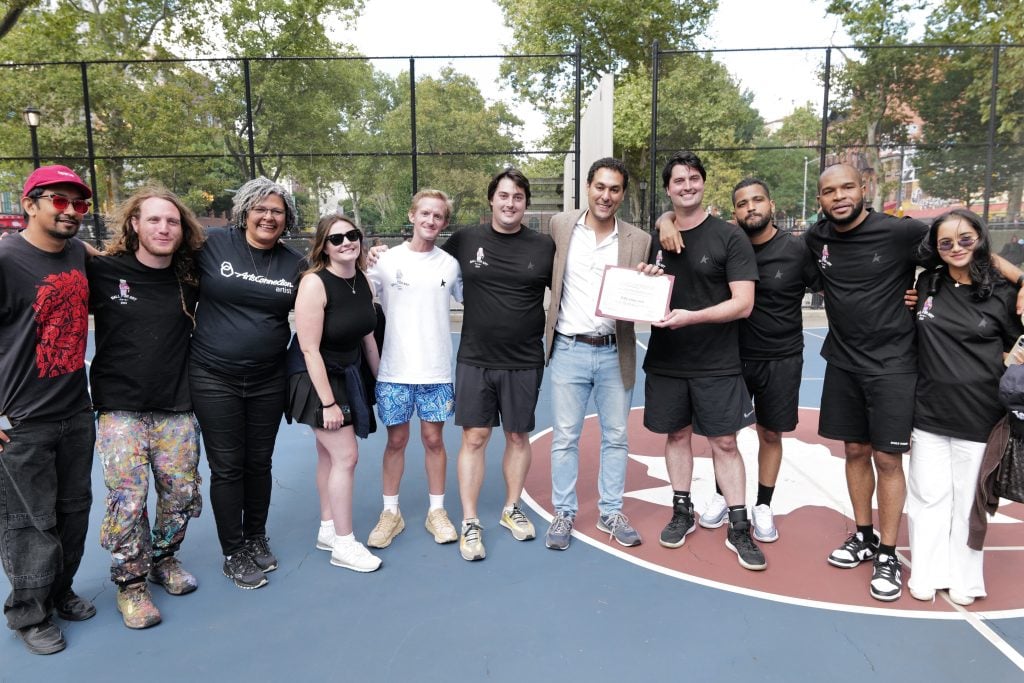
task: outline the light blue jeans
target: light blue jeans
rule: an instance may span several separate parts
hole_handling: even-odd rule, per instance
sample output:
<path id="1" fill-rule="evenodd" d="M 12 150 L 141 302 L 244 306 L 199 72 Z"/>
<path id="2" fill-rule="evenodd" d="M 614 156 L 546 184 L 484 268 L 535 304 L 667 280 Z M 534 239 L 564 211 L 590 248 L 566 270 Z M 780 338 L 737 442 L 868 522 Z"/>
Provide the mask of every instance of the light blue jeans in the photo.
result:
<path id="1" fill-rule="evenodd" d="M 594 396 L 601 433 L 600 461 L 598 483 L 600 513 L 604 515 L 621 510 L 627 463 L 627 423 L 633 391 L 623 388 L 616 346 L 594 347 L 556 335 L 550 366 L 552 382 L 553 432 L 551 455 L 552 481 L 552 502 L 556 511 L 575 515 L 578 510 L 576 490 L 579 455 L 579 441 L 590 396 Z"/>

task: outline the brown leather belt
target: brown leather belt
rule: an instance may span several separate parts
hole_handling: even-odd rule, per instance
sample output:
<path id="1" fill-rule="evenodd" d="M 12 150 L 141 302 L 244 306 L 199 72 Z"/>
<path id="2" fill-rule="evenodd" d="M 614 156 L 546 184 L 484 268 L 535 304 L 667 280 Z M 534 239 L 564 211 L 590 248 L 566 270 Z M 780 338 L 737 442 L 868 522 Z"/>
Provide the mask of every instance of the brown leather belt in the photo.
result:
<path id="1" fill-rule="evenodd" d="M 596 347 L 611 346 L 616 345 L 616 334 L 611 334 L 599 336 L 575 335 L 566 335 L 556 331 L 557 335 L 570 340 Z"/>

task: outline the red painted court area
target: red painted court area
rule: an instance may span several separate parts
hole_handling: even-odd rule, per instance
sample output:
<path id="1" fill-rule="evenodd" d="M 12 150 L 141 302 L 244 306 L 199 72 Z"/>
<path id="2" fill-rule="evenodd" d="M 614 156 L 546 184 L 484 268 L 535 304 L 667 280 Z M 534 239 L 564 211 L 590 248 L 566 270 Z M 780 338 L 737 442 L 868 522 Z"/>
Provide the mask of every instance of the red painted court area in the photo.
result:
<path id="1" fill-rule="evenodd" d="M 906 516 L 902 524 L 898 551 L 905 562 L 904 595 L 893 603 L 883 603 L 869 596 L 870 562 L 853 569 L 839 569 L 827 564 L 825 557 L 855 529 L 846 489 L 842 443 L 817 437 L 817 409 L 802 409 L 799 429 L 785 437 L 783 463 L 773 502 L 780 539 L 774 543 L 760 543 L 769 564 L 767 571 L 753 572 L 740 567 L 733 552 L 724 547 L 726 527 L 710 530 L 698 526 L 680 549 L 666 549 L 657 542 L 661 530 L 671 517 L 671 492 L 663 462 L 664 437 L 647 431 L 642 424 L 643 408 L 633 408 L 630 419 L 630 451 L 624 511 L 645 540 L 641 547 L 622 548 L 597 529 L 597 484 L 600 431 L 596 416 L 587 418 L 581 439 L 580 474 L 577 489 L 580 507 L 575 528 L 576 536 L 585 535 L 595 547 L 608 550 L 622 559 L 636 561 L 679 578 L 770 599 L 831 609 L 920 617 L 957 617 L 957 609 L 941 597 L 930 603 L 912 599 L 905 585 L 914 559 L 909 555 Z M 1020 590 L 1019 575 L 1024 563 L 1024 505 L 1013 503 L 1001 505 L 998 516 L 990 522 L 986 545 L 985 570 L 988 598 L 978 600 L 968 609 L 995 618 L 1024 615 L 1024 591 Z M 551 517 L 550 453 L 551 433 L 547 429 L 533 438 L 533 463 L 525 488 L 541 513 Z M 693 438 L 695 458 L 693 493 L 696 510 L 699 514 L 714 491 L 713 469 L 709 444 L 702 436 Z M 755 499 L 757 439 L 752 427 L 742 431 L 738 440 L 747 465 L 748 505 Z"/>

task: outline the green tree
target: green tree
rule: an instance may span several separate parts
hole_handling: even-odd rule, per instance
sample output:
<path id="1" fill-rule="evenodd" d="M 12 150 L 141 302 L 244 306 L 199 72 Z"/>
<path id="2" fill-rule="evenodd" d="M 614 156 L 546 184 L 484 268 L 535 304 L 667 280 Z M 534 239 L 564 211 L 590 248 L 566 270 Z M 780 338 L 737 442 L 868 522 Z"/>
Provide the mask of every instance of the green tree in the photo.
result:
<path id="1" fill-rule="evenodd" d="M 433 187 L 444 191 L 451 197 L 454 207 L 452 223 L 478 222 L 481 214 L 490 211 L 483 191 L 492 175 L 514 158 L 514 151 L 521 147 L 518 132 L 522 124 L 503 103 L 487 103 L 473 78 L 445 67 L 438 75 L 418 79 L 416 86 L 418 168 L 418 187 Z M 376 184 L 372 201 L 386 229 L 406 224 L 412 185 L 411 164 L 406 156 L 399 161 L 382 160 L 389 172 L 376 174 Z M 381 121 L 381 137 L 388 150 L 409 150 L 410 101 L 408 88 L 396 85 L 408 83 L 408 74 L 403 72 L 396 79 L 394 106 Z M 493 153 L 482 156 L 481 151 Z"/>
<path id="2" fill-rule="evenodd" d="M 846 64 L 834 68 L 833 81 L 838 97 L 832 104 L 834 122 L 829 131 L 830 142 L 841 146 L 862 145 L 867 164 L 875 173 L 880 187 L 873 197 L 873 208 L 881 211 L 888 189 L 885 185 L 880 151 L 884 147 L 896 147 L 907 143 L 905 128 L 911 114 L 902 98 L 908 83 L 917 76 L 918 54 L 913 50 L 892 48 L 905 43 L 910 24 L 907 16 L 915 4 L 898 0 L 830 0 L 826 12 L 838 16 L 859 49 L 860 55 L 850 55 L 840 50 Z"/>
<path id="3" fill-rule="evenodd" d="M 683 149 L 697 150 L 709 172 L 705 201 L 724 209 L 731 208 L 731 187 L 744 176 L 753 156 L 750 151 L 729 149 L 749 145 L 763 128 L 763 121 L 752 105 L 753 94 L 741 90 L 726 68 L 706 54 L 686 53 L 666 58 L 659 84 L 658 146 L 660 150 L 658 161 L 664 161 L 672 151 Z M 624 76 L 617 85 L 615 103 L 615 154 L 625 161 L 632 174 L 638 179 L 648 179 L 650 164 L 650 76 L 645 72 L 639 71 Z M 640 214 L 639 193 L 633 192 L 630 198 L 634 216 Z M 659 177 L 657 186 L 649 189 L 659 197 L 663 195 Z"/>
<path id="4" fill-rule="evenodd" d="M 821 120 L 812 102 L 796 109 L 784 118 L 780 127 L 772 133 L 759 136 L 755 143 L 759 147 L 790 147 L 790 149 L 770 149 L 757 152 L 748 173 L 765 181 L 768 185 L 779 217 L 800 218 L 815 213 L 815 184 L 818 171 L 818 149 L 810 146 L 817 145 L 820 134 Z M 806 162 L 808 171 L 807 190 L 805 206 L 804 168 Z"/>
<path id="5" fill-rule="evenodd" d="M 996 156 L 1006 164 L 996 170 L 996 183 L 1008 191 L 1007 217 L 1010 221 L 1021 216 L 1021 203 L 1024 192 L 1024 47 L 1019 47 L 1024 41 L 1024 5 L 1016 0 L 944 0 L 929 16 L 928 38 L 940 43 L 955 42 L 959 43 L 1008 44 L 1015 46 L 1002 48 L 1000 52 L 998 94 L 996 103 L 997 131 L 1003 143 Z M 989 125 L 992 50 L 979 50 L 956 54 L 958 67 L 972 70 L 976 77 L 966 84 L 962 92 L 951 104 L 962 106 L 961 97 L 973 101 L 975 120 Z M 929 123 L 941 123 L 940 115 L 928 118 Z"/>

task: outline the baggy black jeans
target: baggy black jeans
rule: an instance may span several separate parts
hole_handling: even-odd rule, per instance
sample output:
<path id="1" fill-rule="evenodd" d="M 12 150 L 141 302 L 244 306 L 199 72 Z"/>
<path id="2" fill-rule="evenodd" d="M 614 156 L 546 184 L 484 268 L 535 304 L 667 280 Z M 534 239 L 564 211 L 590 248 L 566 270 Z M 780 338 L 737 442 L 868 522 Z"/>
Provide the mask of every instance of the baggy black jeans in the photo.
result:
<path id="1" fill-rule="evenodd" d="M 23 421 L 5 431 L 10 440 L 0 453 L 0 558 L 12 589 L 3 606 L 8 625 L 13 630 L 39 623 L 49 616 L 55 601 L 69 591 L 83 555 L 92 498 L 91 472 L 95 427 L 91 411 L 85 411 L 58 421 Z"/>

